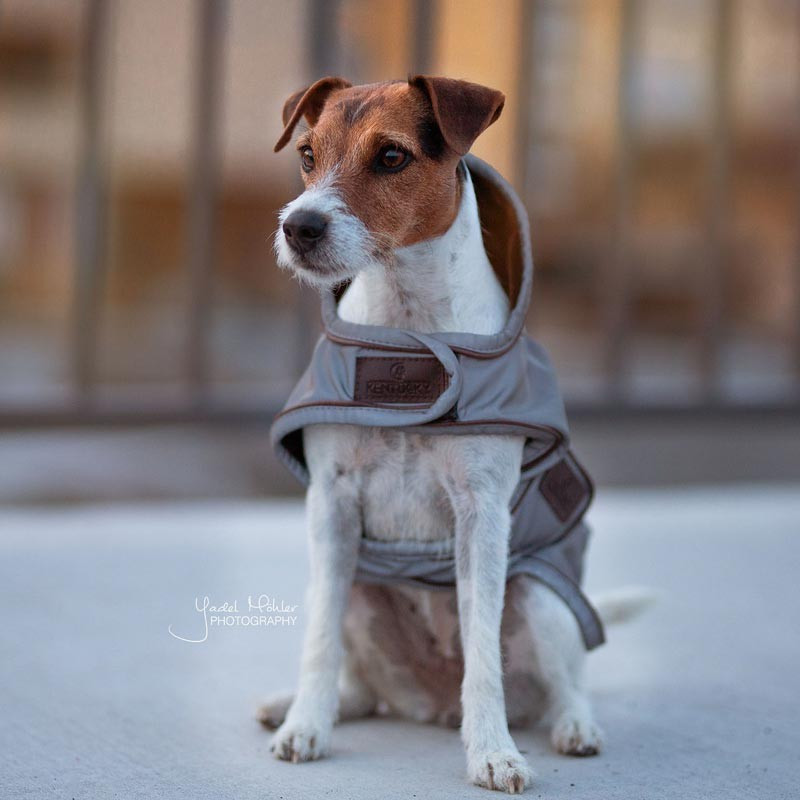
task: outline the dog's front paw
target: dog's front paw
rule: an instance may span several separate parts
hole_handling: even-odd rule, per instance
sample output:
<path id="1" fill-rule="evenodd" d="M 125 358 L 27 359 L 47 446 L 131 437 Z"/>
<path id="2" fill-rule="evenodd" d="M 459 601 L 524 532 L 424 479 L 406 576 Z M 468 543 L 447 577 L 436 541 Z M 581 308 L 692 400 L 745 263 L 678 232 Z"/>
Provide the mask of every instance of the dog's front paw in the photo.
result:
<path id="1" fill-rule="evenodd" d="M 512 794 L 520 794 L 532 781 L 534 773 L 520 753 L 514 749 L 477 754 L 469 759 L 468 769 L 470 780 L 477 785 L 493 790 L 503 791 Z"/>
<path id="2" fill-rule="evenodd" d="M 326 755 L 329 750 L 331 731 L 312 721 L 301 721 L 287 720 L 276 732 L 273 737 L 270 748 L 276 758 L 296 763 L 318 759 Z"/>
<path id="3" fill-rule="evenodd" d="M 554 747 L 559 753 L 576 756 L 588 756 L 595 755 L 600 751 L 602 744 L 602 733 L 592 720 L 581 715 L 570 712 L 565 712 L 556 721 L 551 732 L 551 741 Z"/>

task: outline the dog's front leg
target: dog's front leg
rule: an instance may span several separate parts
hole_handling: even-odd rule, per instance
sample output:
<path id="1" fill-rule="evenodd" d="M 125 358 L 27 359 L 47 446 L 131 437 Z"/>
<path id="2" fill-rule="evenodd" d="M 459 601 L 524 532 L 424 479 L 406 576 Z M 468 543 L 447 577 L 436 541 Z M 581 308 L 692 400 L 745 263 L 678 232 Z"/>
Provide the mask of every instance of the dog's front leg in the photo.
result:
<path id="1" fill-rule="evenodd" d="M 310 583 L 307 595 L 307 627 L 302 654 L 298 690 L 284 722 L 274 735 L 271 749 L 278 758 L 295 762 L 315 759 L 326 755 L 337 710 L 338 696 L 338 679 L 343 650 L 342 625 L 356 565 L 360 528 L 356 491 L 351 478 L 342 476 L 328 480 L 313 481 L 308 491 L 307 504 L 310 559 Z"/>
<path id="2" fill-rule="evenodd" d="M 455 493 L 457 589 L 461 635 L 465 666 L 462 688 L 462 737 L 465 745 L 469 778 L 479 786 L 519 794 L 529 783 L 533 774 L 509 734 L 503 690 L 500 642 L 500 630 L 506 581 L 508 540 L 510 532 L 510 517 L 507 498 L 497 491 L 464 489 Z"/>

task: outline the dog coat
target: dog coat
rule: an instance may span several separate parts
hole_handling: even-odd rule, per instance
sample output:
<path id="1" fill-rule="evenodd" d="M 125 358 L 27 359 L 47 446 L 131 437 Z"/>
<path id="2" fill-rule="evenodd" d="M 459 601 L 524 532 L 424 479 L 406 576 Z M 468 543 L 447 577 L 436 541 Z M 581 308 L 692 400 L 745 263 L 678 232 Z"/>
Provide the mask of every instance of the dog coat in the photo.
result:
<path id="1" fill-rule="evenodd" d="M 524 323 L 531 296 L 533 269 L 527 215 L 513 189 L 496 171 L 472 155 L 464 159 L 475 189 L 486 252 L 512 308 L 503 330 L 493 336 L 458 332 L 427 333 L 347 322 L 336 314 L 338 295 L 326 291 L 322 297 L 323 333 L 316 346 L 310 364 L 271 427 L 271 439 L 278 456 L 302 483 L 310 481 L 303 449 L 303 427 L 312 424 L 343 424 L 394 428 L 413 434 L 514 434 L 525 438 L 520 479 L 511 501 L 512 526 L 509 549 L 508 578 L 525 573 L 543 582 L 566 602 L 578 622 L 587 650 L 604 642 L 603 624 L 580 588 L 583 557 L 590 531 L 582 520 L 594 493 L 590 479 L 569 449 L 566 416 L 552 366 L 543 348 L 524 333 Z M 455 586 L 455 559 L 452 538 L 435 542 L 375 540 L 365 531 L 360 544 L 356 581 L 372 583 L 403 583 L 430 588 Z"/>

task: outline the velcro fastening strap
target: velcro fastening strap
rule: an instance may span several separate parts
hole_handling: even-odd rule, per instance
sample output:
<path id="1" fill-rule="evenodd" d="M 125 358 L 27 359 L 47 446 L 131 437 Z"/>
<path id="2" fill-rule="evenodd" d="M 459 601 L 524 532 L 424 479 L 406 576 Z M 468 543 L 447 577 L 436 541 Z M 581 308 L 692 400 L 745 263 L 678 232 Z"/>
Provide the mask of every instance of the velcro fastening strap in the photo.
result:
<path id="1" fill-rule="evenodd" d="M 546 472 L 541 479 L 539 490 L 557 517 L 562 522 L 566 522 L 572 515 L 587 496 L 588 492 L 584 484 L 566 461 L 562 460 Z"/>

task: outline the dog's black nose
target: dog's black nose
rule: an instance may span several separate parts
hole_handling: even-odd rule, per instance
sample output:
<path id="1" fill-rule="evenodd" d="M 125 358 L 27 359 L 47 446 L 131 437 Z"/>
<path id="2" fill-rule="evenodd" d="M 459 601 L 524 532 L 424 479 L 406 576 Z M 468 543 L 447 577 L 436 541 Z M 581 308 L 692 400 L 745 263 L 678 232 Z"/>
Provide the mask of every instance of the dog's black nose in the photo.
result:
<path id="1" fill-rule="evenodd" d="M 324 235 L 327 225 L 327 218 L 318 212 L 307 210 L 298 210 L 291 213 L 284 222 L 282 227 L 287 242 L 291 248 L 300 253 L 305 253 L 313 249 Z"/>

